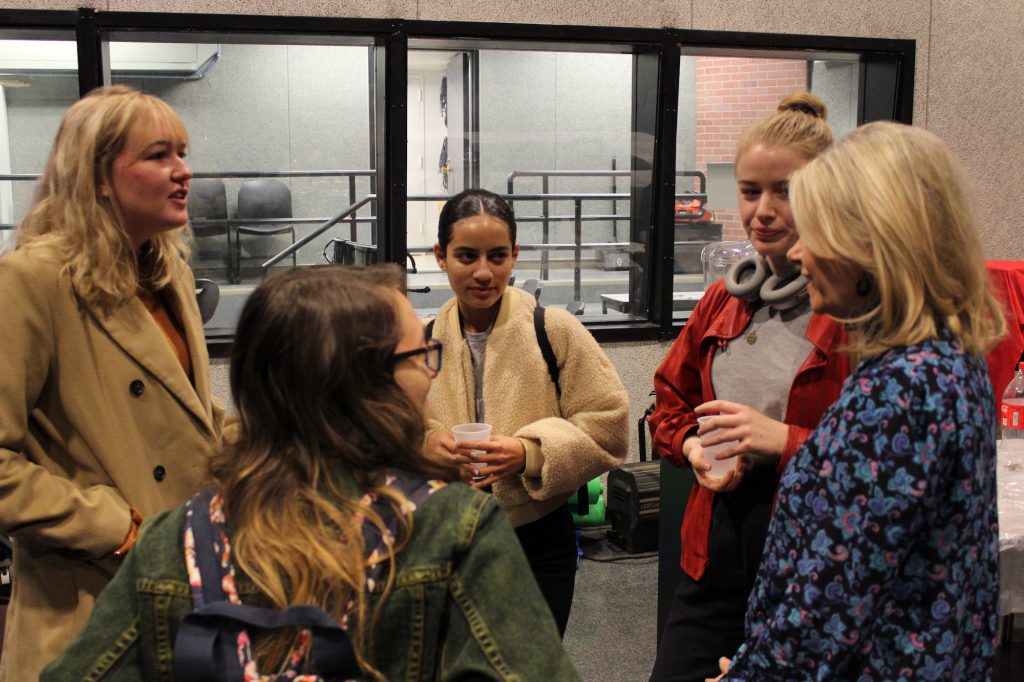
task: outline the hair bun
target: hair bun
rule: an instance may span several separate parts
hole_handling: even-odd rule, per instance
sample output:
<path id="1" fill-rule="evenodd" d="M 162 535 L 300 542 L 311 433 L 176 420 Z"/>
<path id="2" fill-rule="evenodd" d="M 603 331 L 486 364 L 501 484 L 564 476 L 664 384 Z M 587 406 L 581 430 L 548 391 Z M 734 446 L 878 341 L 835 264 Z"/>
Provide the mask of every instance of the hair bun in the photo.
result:
<path id="1" fill-rule="evenodd" d="M 787 96 L 778 106 L 777 111 L 782 112 L 791 111 L 806 114 L 823 120 L 827 120 L 827 105 L 817 96 L 807 92 L 800 92 Z"/>

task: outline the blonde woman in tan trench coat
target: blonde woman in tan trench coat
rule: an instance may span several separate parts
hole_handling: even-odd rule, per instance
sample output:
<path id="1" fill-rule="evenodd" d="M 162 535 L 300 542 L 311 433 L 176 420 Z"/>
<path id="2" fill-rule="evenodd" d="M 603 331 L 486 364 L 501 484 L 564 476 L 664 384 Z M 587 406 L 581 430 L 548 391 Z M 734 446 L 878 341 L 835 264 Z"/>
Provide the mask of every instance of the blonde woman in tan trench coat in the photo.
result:
<path id="1" fill-rule="evenodd" d="M 68 110 L 53 147 L 33 208 L 19 226 L 17 249 L 0 258 L 0 314 L 3 320 L 3 344 L 0 350 L 0 531 L 12 536 L 14 546 L 13 589 L 0 664 L 0 680 L 36 680 L 43 666 L 57 656 L 86 622 L 96 596 L 114 574 L 121 556 L 133 546 L 142 519 L 180 504 L 203 483 L 209 458 L 219 443 L 222 411 L 210 398 L 208 358 L 183 236 L 190 171 L 183 161 L 187 134 L 179 118 L 160 100 L 117 85 L 91 93 Z"/>

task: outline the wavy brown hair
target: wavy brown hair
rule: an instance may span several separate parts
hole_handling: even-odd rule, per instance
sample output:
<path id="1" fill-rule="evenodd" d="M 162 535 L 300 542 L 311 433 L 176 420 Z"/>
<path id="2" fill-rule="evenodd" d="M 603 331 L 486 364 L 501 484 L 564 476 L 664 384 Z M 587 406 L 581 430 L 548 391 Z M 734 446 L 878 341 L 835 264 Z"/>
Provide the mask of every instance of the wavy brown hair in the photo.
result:
<path id="1" fill-rule="evenodd" d="M 402 285 L 402 272 L 392 264 L 363 269 L 329 266 L 297 268 L 270 277 L 251 294 L 240 316 L 230 367 L 232 394 L 240 416 L 240 437 L 211 461 L 211 473 L 224 499 L 228 522 L 233 530 L 236 562 L 277 609 L 296 604 L 316 604 L 340 621 L 344 616 L 361 665 L 367 676 L 380 677 L 373 665 L 372 632 L 381 607 L 390 593 L 395 558 L 412 530 L 412 517 L 400 493 L 383 485 L 382 470 L 391 467 L 452 481 L 458 474 L 422 457 L 424 419 L 419 407 L 408 398 L 394 379 L 391 359 L 400 336 L 394 300 Z M 360 517 L 384 530 L 381 518 L 360 498 L 370 492 L 390 501 L 401 522 L 389 561 L 383 596 L 370 612 L 365 587 L 366 564 Z M 294 632 L 257 638 L 256 654 L 262 670 L 280 665 L 290 649 Z"/>
<path id="2" fill-rule="evenodd" d="M 18 248 L 47 244 L 56 247 L 77 293 L 88 303 L 109 311 L 136 296 L 140 283 L 152 292 L 161 289 L 187 267 L 188 252 L 184 228 L 163 233 L 152 238 L 144 255 L 142 273 L 130 243 L 121 209 L 115 197 L 102 195 L 99 188 L 112 185 L 113 164 L 123 150 L 132 127 L 139 124 L 165 129 L 183 142 L 189 139 L 182 121 L 164 101 L 126 86 L 110 86 L 95 89 L 70 107 L 63 118 L 36 192 L 35 202 L 18 227 Z"/>

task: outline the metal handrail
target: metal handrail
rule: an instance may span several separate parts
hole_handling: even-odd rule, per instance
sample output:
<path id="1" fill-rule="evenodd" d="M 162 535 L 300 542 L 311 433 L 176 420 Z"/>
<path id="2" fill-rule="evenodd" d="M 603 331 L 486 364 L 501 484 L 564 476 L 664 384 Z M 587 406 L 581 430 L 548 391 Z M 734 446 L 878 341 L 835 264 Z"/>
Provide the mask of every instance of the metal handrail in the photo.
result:
<path id="1" fill-rule="evenodd" d="M 532 171 L 513 171 L 507 176 L 508 194 L 514 194 L 514 179 L 520 177 L 630 177 L 634 171 L 626 170 L 534 170 Z M 703 172 L 694 170 L 676 170 L 675 177 L 696 177 L 700 182 L 700 190 L 697 194 L 706 194 L 706 176 Z M 695 193 L 682 193 L 686 195 Z"/>
<path id="2" fill-rule="evenodd" d="M 378 173 L 371 169 L 340 169 L 336 170 L 261 171 L 194 172 L 193 179 L 221 179 L 225 178 L 240 179 L 275 178 L 305 178 L 344 177 L 348 179 L 348 198 L 351 203 L 356 197 L 356 177 L 374 177 Z M 40 178 L 41 174 L 0 174 L 0 181 L 34 181 Z M 205 226 L 222 224 L 233 225 L 239 223 L 232 218 L 206 222 L 192 221 L 192 225 Z M 322 221 L 321 217 L 312 219 L 293 219 L 281 221 L 287 223 L 312 223 Z M 349 221 L 352 238 L 356 239 L 357 223 L 366 221 L 354 218 Z M 272 224 L 270 220 L 260 220 L 250 219 L 241 224 Z M 1 223 L 0 230 L 14 229 L 17 225 Z"/>
<path id="3" fill-rule="evenodd" d="M 613 158 L 613 170 L 538 170 L 512 171 L 507 178 L 507 196 L 511 202 L 512 198 L 519 199 L 523 195 L 515 195 L 514 182 L 517 177 L 540 177 L 542 182 L 541 193 L 548 195 L 550 188 L 550 179 L 554 177 L 603 177 L 612 179 L 613 189 L 615 188 L 615 178 L 632 176 L 632 170 L 614 170 L 615 161 Z M 707 200 L 706 187 L 706 175 L 700 171 L 676 170 L 676 177 L 696 177 L 699 181 L 699 192 L 676 192 L 675 198 L 695 198 L 706 204 Z M 542 204 L 542 242 L 547 243 L 550 238 L 549 202 L 545 200 Z M 549 265 L 547 253 L 541 255 L 541 280 L 547 280 L 549 275 Z M 613 221 L 613 237 L 618 238 L 617 223 Z M 617 200 L 612 198 L 613 212 L 617 212 Z M 629 193 L 625 195 L 626 199 L 630 197 Z M 618 192 L 612 193 L 618 196 Z"/>
<path id="4" fill-rule="evenodd" d="M 574 301 L 580 301 L 582 290 L 582 248 L 600 248 L 598 244 L 584 246 L 582 239 L 582 226 L 584 219 L 582 212 L 583 201 L 617 199 L 629 195 L 622 193 L 579 193 L 575 194 L 526 194 L 514 195 L 518 200 L 572 201 L 574 206 L 574 239 L 572 244 L 560 245 L 549 250 L 567 250 L 571 248 L 574 254 L 574 278 L 573 283 Z M 344 209 L 310 233 L 292 244 L 262 264 L 264 270 L 271 267 L 320 235 L 328 229 L 376 198 L 376 194 L 369 194 L 361 200 Z M 435 194 L 420 194 L 406 197 L 411 201 L 438 201 L 450 199 L 449 195 Z M 542 254 L 542 267 L 547 267 L 546 258 L 549 248 L 547 242 L 539 245 L 529 245 L 531 250 L 540 250 Z M 287 219 L 276 219 L 275 222 L 287 222 Z M 547 280 L 548 271 L 542 273 Z M 618 244 L 614 242 L 601 244 Z"/>
<path id="5" fill-rule="evenodd" d="M 361 200 L 343 209 L 332 218 L 324 222 L 310 233 L 295 242 L 276 255 L 272 257 L 261 265 L 264 270 L 271 267 L 284 258 L 291 255 L 300 248 L 319 236 L 324 232 L 359 209 L 377 198 L 377 194 L 368 194 Z"/>
<path id="6" fill-rule="evenodd" d="M 358 169 L 344 170 L 268 171 L 241 171 L 219 172 L 195 172 L 192 177 L 199 179 L 224 178 L 246 178 L 317 177 L 371 177 L 376 175 L 376 171 L 365 169 Z"/>

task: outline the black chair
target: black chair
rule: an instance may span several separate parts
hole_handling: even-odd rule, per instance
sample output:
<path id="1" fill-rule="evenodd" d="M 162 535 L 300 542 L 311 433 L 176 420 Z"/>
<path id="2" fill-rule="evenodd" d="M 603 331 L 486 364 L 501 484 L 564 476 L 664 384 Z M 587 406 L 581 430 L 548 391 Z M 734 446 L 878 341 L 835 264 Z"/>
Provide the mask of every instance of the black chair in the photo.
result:
<path id="1" fill-rule="evenodd" d="M 226 248 L 224 252 L 224 258 L 228 268 L 228 281 L 233 282 L 235 277 L 232 265 L 232 235 L 229 227 L 225 185 L 221 179 L 214 178 L 192 179 L 189 184 L 188 203 L 188 212 L 193 234 L 196 238 L 215 237 L 223 234 L 226 239 Z"/>
<path id="2" fill-rule="evenodd" d="M 527 293 L 533 295 L 538 302 L 541 295 L 542 285 L 541 281 L 535 278 L 531 278 L 524 281 L 521 288 Z"/>
<path id="3" fill-rule="evenodd" d="M 235 271 L 240 281 L 241 269 L 241 235 L 250 235 L 266 237 L 284 233 L 290 233 L 293 245 L 296 237 L 294 225 L 277 223 L 267 224 L 244 224 L 245 219 L 280 219 L 293 217 L 291 195 L 288 186 L 280 180 L 272 178 L 245 181 L 239 189 L 235 223 L 235 236 L 234 249 Z M 292 255 L 293 267 L 297 265 L 297 257 L 294 251 Z"/>
<path id="4" fill-rule="evenodd" d="M 335 263 L 339 265 L 360 266 L 374 265 L 378 262 L 377 245 L 361 243 L 337 237 L 334 242 Z"/>
<path id="5" fill-rule="evenodd" d="M 197 301 L 202 321 L 204 325 L 213 317 L 219 302 L 220 293 L 218 284 L 212 280 L 206 279 L 196 279 L 196 291 Z"/>
<path id="6" fill-rule="evenodd" d="M 363 267 L 379 263 L 377 245 L 361 243 L 342 238 L 335 238 L 333 242 L 334 246 L 334 263 L 338 265 L 357 266 Z M 407 252 L 408 265 L 406 269 L 406 274 L 414 274 L 418 272 L 417 264 L 412 254 Z M 421 287 L 419 288 L 407 288 L 407 293 L 430 293 L 430 287 Z"/>
<path id="7" fill-rule="evenodd" d="M 582 301 L 572 301 L 566 305 L 566 310 L 575 315 L 579 316 L 584 314 L 585 310 L 585 303 Z"/>

